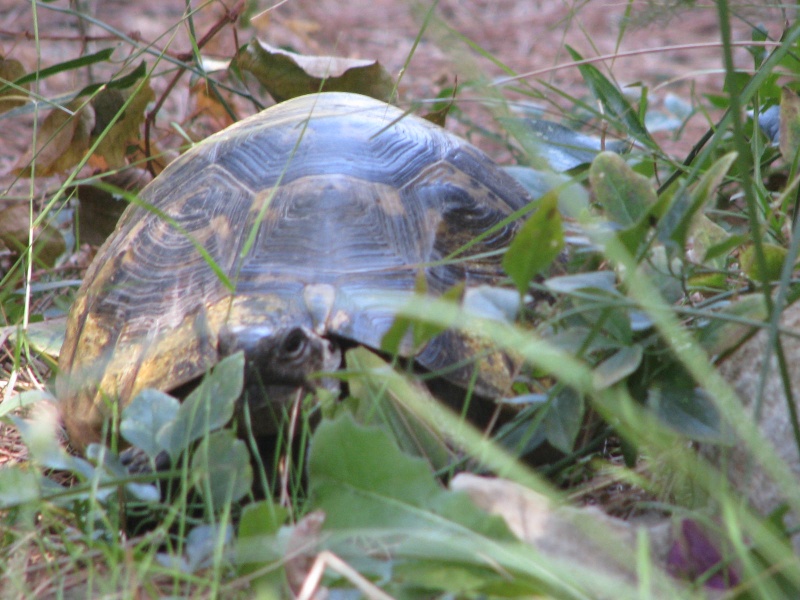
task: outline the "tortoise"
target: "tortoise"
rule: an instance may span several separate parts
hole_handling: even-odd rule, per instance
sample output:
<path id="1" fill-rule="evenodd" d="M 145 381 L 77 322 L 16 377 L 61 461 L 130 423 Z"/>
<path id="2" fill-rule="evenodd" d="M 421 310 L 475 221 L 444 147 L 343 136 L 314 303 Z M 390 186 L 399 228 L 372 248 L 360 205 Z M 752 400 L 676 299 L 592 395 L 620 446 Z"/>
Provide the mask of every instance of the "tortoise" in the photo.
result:
<path id="1" fill-rule="evenodd" d="M 397 315 L 398 299 L 411 297 L 424 274 L 426 293 L 437 296 L 461 283 L 468 289 L 502 279 L 501 254 L 520 226 L 514 214 L 532 200 L 524 189 L 480 150 L 435 124 L 380 101 L 355 94 L 331 92 L 303 96 L 281 103 L 243 120 L 195 145 L 150 182 L 123 214 L 116 229 L 99 250 L 82 283 L 68 319 L 56 387 L 68 436 L 76 450 L 100 439 L 104 420 L 146 387 L 170 392 L 198 379 L 225 355 L 244 350 L 248 391 L 257 380 L 261 396 L 247 399 L 252 421 L 263 434 L 275 430 L 289 390 L 310 389 L 330 381 L 312 375 L 339 369 L 343 342 L 378 348 Z M 404 338 L 398 352 L 430 372 L 460 363 L 443 377 L 490 399 L 504 395 L 514 377 L 515 361 L 496 351 L 477 359 L 474 341 L 456 331 L 446 331 L 419 348 Z M 455 261 L 442 260 L 488 231 Z"/>

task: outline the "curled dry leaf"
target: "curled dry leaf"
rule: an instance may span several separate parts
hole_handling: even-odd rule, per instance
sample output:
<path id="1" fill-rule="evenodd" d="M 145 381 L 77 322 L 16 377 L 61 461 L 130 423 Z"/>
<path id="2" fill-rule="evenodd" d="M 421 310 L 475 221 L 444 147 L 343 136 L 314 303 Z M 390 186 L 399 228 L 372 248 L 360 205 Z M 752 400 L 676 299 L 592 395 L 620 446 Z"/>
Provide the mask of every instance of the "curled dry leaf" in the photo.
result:
<path id="1" fill-rule="evenodd" d="M 305 56 L 273 47 L 254 38 L 239 55 L 237 59 L 238 66 L 242 69 L 251 72 L 278 103 L 295 97 L 322 91 L 336 91 L 357 93 L 388 102 L 394 88 L 394 80 L 379 62 L 330 56 Z"/>
<path id="2" fill-rule="evenodd" d="M 462 473 L 454 478 L 450 485 L 453 490 L 466 492 L 477 506 L 504 519 L 512 532 L 544 555 L 551 559 L 616 578 L 621 578 L 632 583 L 636 580 L 635 565 L 630 559 L 637 545 L 637 528 L 634 524 L 611 517 L 594 507 L 579 508 L 555 505 L 545 496 L 511 481 Z M 663 565 L 671 545 L 671 524 L 666 518 L 646 526 L 651 546 L 650 551 L 655 563 Z M 614 551 L 621 548 L 628 549 L 631 553 Z"/>

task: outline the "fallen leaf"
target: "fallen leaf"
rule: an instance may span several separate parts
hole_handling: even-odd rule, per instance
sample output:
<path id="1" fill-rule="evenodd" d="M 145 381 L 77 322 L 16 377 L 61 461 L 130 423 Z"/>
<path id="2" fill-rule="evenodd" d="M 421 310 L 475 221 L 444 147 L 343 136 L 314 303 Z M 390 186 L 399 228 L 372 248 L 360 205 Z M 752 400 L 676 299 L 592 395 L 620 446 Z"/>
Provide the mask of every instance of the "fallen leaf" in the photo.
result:
<path id="1" fill-rule="evenodd" d="M 251 72 L 278 103 L 291 98 L 321 91 L 334 91 L 358 93 L 388 102 L 394 87 L 393 79 L 379 62 L 331 56 L 306 56 L 273 47 L 254 38 L 238 56 L 237 63 L 241 69 Z"/>
<path id="2" fill-rule="evenodd" d="M 14 87 L 7 85 L 24 76 L 25 70 L 21 63 L 14 59 L 5 59 L 0 56 L 0 114 L 8 111 L 18 106 L 25 104 L 27 100 L 27 95 L 22 91 Z M 30 85 L 17 86 L 28 90 Z"/>
<path id="3" fill-rule="evenodd" d="M 47 116 L 39 129 L 36 140 L 35 152 L 29 152 L 18 162 L 17 175 L 29 175 L 34 166 L 36 176 L 50 176 L 72 168 L 82 159 L 90 146 L 91 133 L 95 124 L 94 109 L 82 98 L 78 98 L 61 108 L 55 109 Z"/>
<path id="4" fill-rule="evenodd" d="M 450 483 L 451 490 L 465 492 L 478 507 L 502 518 L 515 535 L 548 557 L 614 578 L 621 578 L 632 583 L 636 580 L 636 566 L 630 560 L 636 548 L 639 526 L 607 515 L 595 507 L 580 508 L 556 505 L 547 497 L 512 481 L 460 472 Z M 668 519 L 662 518 L 646 526 L 650 545 L 650 553 L 654 563 L 664 565 L 671 545 L 671 525 Z M 629 552 L 619 552 L 626 548 Z"/>

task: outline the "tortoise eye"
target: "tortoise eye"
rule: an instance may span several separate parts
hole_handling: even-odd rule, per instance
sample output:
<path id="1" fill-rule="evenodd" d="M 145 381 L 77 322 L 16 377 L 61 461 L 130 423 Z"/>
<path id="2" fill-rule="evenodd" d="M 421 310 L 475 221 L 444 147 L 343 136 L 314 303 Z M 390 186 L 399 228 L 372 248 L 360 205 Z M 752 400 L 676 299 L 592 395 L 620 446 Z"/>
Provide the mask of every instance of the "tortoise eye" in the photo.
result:
<path id="1" fill-rule="evenodd" d="M 307 346 L 308 338 L 305 332 L 302 328 L 297 327 L 292 329 L 285 335 L 281 344 L 281 351 L 283 356 L 291 359 L 299 357 L 303 355 Z"/>

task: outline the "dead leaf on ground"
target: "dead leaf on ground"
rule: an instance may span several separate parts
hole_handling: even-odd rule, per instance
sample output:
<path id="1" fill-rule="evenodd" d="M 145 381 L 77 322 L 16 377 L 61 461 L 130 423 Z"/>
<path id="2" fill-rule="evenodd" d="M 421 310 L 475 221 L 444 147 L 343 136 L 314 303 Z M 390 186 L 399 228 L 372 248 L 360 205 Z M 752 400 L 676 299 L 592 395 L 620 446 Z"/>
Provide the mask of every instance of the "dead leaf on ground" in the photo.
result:
<path id="1" fill-rule="evenodd" d="M 49 176 L 66 170 L 76 165 L 84 155 L 90 146 L 90 137 L 95 124 L 94 108 L 83 98 L 78 98 L 61 108 L 55 109 L 46 117 L 37 134 L 35 154 L 30 152 L 19 161 L 17 173 L 24 176 L 29 175 L 34 164 L 36 176 Z"/>
<path id="2" fill-rule="evenodd" d="M 140 136 L 140 127 L 144 120 L 146 107 L 156 96 L 146 79 L 141 86 L 135 84 L 128 88 L 122 89 L 107 88 L 98 93 L 92 101 L 96 116 L 95 124 L 92 132 L 92 136 L 100 136 L 116 115 L 122 111 L 125 103 L 132 94 L 136 95 L 125 108 L 121 115 L 102 138 L 97 148 L 96 153 L 105 158 L 110 168 L 120 168 L 126 165 L 125 159 L 128 145 L 137 142 Z"/>
<path id="3" fill-rule="evenodd" d="M 27 95 L 17 88 L 6 85 L 19 79 L 25 75 L 25 70 L 22 64 L 18 61 L 14 59 L 5 59 L 0 56 L 0 114 L 27 103 Z M 28 84 L 19 87 L 30 89 Z"/>
<path id="4" fill-rule="evenodd" d="M 322 511 L 314 511 L 302 518 L 293 529 L 287 545 L 285 569 L 287 581 L 295 597 L 299 594 L 313 566 L 319 550 L 320 536 L 326 513 Z"/>
<path id="5" fill-rule="evenodd" d="M 213 120 L 213 126 L 216 131 L 222 130 L 232 124 L 234 121 L 231 114 L 217 96 L 210 91 L 206 81 L 200 79 L 191 89 L 191 95 L 195 103 L 195 114 L 207 116 Z"/>
<path id="6" fill-rule="evenodd" d="M 295 97 L 322 91 L 336 91 L 357 93 L 388 102 L 395 87 L 393 79 L 378 61 L 364 60 L 330 56 L 305 56 L 273 47 L 254 38 L 237 57 L 237 64 L 241 69 L 251 72 L 278 103 Z"/>
<path id="7" fill-rule="evenodd" d="M 546 556 L 564 563 L 578 565 L 591 571 L 625 579 L 633 584 L 636 580 L 636 566 L 613 548 L 626 548 L 633 552 L 636 547 L 639 526 L 607 515 L 595 507 L 555 506 L 547 497 L 511 481 L 460 473 L 451 482 L 451 489 L 466 492 L 476 505 L 490 513 L 501 516 L 514 534 Z M 671 520 L 661 517 L 654 523 L 646 525 L 653 564 L 664 565 L 671 546 L 672 531 Z"/>

